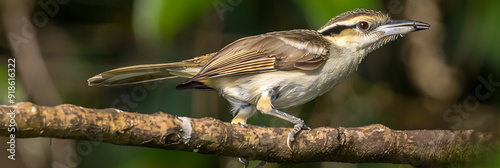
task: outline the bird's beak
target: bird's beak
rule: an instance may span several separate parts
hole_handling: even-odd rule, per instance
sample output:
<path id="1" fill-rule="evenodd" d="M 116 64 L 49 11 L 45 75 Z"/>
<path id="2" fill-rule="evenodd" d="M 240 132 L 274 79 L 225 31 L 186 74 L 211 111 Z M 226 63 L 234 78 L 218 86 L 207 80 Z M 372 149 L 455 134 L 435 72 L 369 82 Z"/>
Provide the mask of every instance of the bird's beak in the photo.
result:
<path id="1" fill-rule="evenodd" d="M 398 34 L 402 35 L 411 32 L 428 29 L 430 28 L 430 25 L 426 23 L 418 21 L 408 20 L 390 20 L 383 25 L 382 25 L 376 28 L 375 31 L 377 31 L 384 32 L 384 36 L 386 36 Z"/>

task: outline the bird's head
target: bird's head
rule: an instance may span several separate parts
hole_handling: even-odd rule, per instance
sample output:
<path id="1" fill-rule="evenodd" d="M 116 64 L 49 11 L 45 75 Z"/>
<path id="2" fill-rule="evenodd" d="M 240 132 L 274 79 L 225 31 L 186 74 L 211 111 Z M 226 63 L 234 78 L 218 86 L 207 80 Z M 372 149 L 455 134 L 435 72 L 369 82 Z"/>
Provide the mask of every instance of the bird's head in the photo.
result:
<path id="1" fill-rule="evenodd" d="M 340 14 L 333 18 L 317 31 L 329 39 L 333 43 L 338 46 L 344 48 L 352 49 L 365 54 L 370 52 L 393 40 L 397 39 L 398 37 L 410 32 L 422 30 L 431 28 L 429 24 L 423 22 L 410 20 L 393 20 L 386 14 L 382 12 L 364 9 L 357 9 Z"/>

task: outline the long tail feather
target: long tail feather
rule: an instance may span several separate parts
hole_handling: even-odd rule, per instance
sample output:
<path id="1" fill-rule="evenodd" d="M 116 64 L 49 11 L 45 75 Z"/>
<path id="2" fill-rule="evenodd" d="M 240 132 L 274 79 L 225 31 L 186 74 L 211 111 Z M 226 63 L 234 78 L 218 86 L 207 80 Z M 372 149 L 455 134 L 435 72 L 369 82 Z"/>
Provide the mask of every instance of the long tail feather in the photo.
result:
<path id="1" fill-rule="evenodd" d="M 191 59 L 179 62 L 171 63 L 138 65 L 119 68 L 107 71 L 88 79 L 88 86 L 110 86 L 132 84 L 152 81 L 168 79 L 179 77 L 190 78 L 197 74 L 200 69 L 212 58 L 215 53 L 205 55 L 201 56 Z"/>

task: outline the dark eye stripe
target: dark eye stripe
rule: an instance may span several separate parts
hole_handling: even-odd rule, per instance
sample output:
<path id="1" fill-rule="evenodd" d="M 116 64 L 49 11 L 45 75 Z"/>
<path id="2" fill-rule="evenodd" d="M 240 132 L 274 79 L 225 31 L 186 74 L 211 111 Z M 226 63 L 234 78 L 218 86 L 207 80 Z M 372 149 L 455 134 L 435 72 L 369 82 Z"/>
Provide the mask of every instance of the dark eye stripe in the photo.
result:
<path id="1" fill-rule="evenodd" d="M 351 28 L 355 28 L 356 26 L 357 25 L 347 26 L 343 25 L 339 25 L 328 29 L 321 32 L 319 32 L 323 35 L 338 34 L 345 29 Z"/>

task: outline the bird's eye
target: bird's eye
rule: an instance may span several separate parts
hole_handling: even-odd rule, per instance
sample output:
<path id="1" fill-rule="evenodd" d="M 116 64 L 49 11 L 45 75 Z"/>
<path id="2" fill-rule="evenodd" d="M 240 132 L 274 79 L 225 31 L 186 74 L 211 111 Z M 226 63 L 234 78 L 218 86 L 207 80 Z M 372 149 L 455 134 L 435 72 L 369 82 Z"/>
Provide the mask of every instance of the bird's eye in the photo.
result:
<path id="1" fill-rule="evenodd" d="M 358 25 L 359 28 L 363 30 L 365 30 L 369 28 L 369 24 L 366 22 L 360 22 Z"/>

